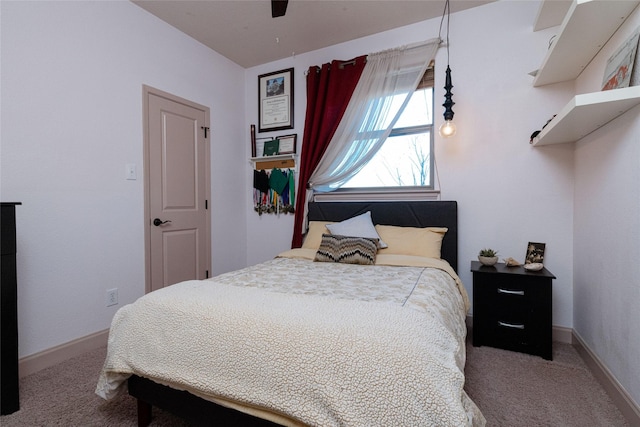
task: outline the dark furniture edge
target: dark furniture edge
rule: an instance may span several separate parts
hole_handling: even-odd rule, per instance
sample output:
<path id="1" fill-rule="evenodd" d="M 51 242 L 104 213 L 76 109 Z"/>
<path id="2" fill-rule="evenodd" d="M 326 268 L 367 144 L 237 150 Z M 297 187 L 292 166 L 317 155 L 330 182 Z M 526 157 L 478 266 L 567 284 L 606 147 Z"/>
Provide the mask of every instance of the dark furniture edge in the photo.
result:
<path id="1" fill-rule="evenodd" d="M 175 415 L 195 426 L 211 426 L 213 422 L 217 425 L 268 426 L 276 426 L 277 424 L 217 404 L 198 397 L 186 391 L 178 390 L 168 386 L 162 385 L 144 377 L 134 375 L 129 378 L 128 383 L 129 394 L 137 399 L 138 427 L 145 427 L 150 424 L 152 417 L 152 407 L 155 406 Z"/>
<path id="2" fill-rule="evenodd" d="M 0 415 L 8 415 L 20 410 L 19 370 L 18 305 L 17 268 L 16 207 L 21 202 L 0 202 L 0 322 Z"/>
<path id="3" fill-rule="evenodd" d="M 503 274 L 515 274 L 532 276 L 543 277 L 548 277 L 554 279 L 557 277 L 544 267 L 541 270 L 535 271 L 526 270 L 523 266 L 517 266 L 509 267 L 502 263 L 497 263 L 493 266 L 487 266 L 483 265 L 478 261 L 471 261 L 471 266 L 470 270 L 471 272 Z"/>

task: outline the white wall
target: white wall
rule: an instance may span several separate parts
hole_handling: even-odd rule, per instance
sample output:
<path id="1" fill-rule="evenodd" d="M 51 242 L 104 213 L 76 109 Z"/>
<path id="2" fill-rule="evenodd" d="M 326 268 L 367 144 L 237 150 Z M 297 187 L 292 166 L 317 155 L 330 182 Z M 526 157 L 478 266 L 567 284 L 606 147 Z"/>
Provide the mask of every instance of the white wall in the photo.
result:
<path id="1" fill-rule="evenodd" d="M 640 298 L 640 189 L 640 107 L 636 107 L 575 144 L 575 181 L 574 248 L 575 258 L 574 327 L 576 332 L 604 363 L 638 405 L 640 402 L 640 333 L 638 329 Z M 578 79 L 576 85 L 578 93 L 600 91 L 606 61 L 612 54 L 640 25 L 640 10 L 636 9 Z"/>
<path id="2" fill-rule="evenodd" d="M 17 209 L 19 353 L 23 357 L 107 328 L 115 311 L 144 293 L 142 102 L 143 83 L 211 107 L 212 151 L 212 206 L 213 274 L 244 266 L 246 237 L 244 201 L 245 188 L 240 167 L 246 160 L 243 145 L 244 80 L 243 69 L 129 2 L 1 2 L 2 65 L 1 200 L 23 202 Z M 118 287 L 120 305 L 105 308 L 105 290 Z M 125 181 L 126 163 L 138 164 L 138 181 Z"/>
<path id="3" fill-rule="evenodd" d="M 547 243 L 545 265 L 558 277 L 554 282 L 553 324 L 572 327 L 573 284 L 573 148 L 569 146 L 533 148 L 528 144 L 530 134 L 541 126 L 573 96 L 573 84 L 556 85 L 552 88 L 533 88 L 529 72 L 539 67 L 553 33 L 549 31 L 532 32 L 532 25 L 537 12 L 538 1 L 518 2 L 506 1 L 475 8 L 451 15 L 450 50 L 457 135 L 446 141 L 437 136 L 435 146 L 443 200 L 457 200 L 459 204 L 459 274 L 471 295 L 472 284 L 469 263 L 484 246 L 499 250 L 500 257 L 510 256 L 523 261 L 528 241 Z M 438 36 L 439 18 L 420 23 L 249 69 L 246 74 L 246 123 L 257 123 L 257 75 L 291 67 L 295 68 L 295 131 L 301 140 L 304 125 L 305 89 L 304 71 L 309 67 L 336 59 L 345 59 Z M 256 215 L 249 213 L 247 225 L 248 246 L 247 259 L 249 264 L 265 260 L 290 247 L 293 219 L 286 216 Z M 436 94 L 437 127 L 441 123 L 446 50 L 441 48 L 436 57 Z M 247 163 L 247 188 L 251 187 L 251 168 Z M 248 193 L 246 200 L 249 207 L 252 202 Z M 245 139 L 249 141 L 248 124 Z M 249 157 L 248 142 L 245 155 Z M 257 136 L 271 136 L 269 132 Z"/>

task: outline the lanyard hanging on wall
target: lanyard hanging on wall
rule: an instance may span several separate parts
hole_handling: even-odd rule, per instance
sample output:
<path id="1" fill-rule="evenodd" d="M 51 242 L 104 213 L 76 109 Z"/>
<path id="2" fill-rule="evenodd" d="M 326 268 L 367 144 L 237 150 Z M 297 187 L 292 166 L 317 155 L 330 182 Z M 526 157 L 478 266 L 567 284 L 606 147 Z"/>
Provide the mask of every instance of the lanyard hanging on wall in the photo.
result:
<path id="1" fill-rule="evenodd" d="M 273 168 L 271 171 L 259 170 L 254 171 L 254 187 L 253 191 L 254 209 L 260 216 L 264 213 L 275 214 L 285 213 L 286 214 L 295 212 L 295 169 L 287 169 Z"/>

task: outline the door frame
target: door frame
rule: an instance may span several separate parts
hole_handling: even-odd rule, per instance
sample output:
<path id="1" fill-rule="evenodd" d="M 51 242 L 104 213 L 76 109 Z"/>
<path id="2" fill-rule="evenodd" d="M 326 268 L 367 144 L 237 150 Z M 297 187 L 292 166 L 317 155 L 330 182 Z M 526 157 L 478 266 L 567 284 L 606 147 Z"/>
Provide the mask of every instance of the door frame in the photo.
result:
<path id="1" fill-rule="evenodd" d="M 152 221 L 150 211 L 150 143 L 149 120 L 149 96 L 153 95 L 200 110 L 204 111 L 205 115 L 205 121 L 204 125 L 207 129 L 207 138 L 210 142 L 205 145 L 205 194 L 210 205 L 211 199 L 211 132 L 209 132 L 210 122 L 210 108 L 147 85 L 142 85 L 143 105 L 143 145 L 144 179 L 144 237 L 145 259 L 145 294 L 151 292 L 151 231 Z M 205 210 L 206 218 L 205 232 L 206 248 L 206 269 L 211 273 L 211 205 Z"/>

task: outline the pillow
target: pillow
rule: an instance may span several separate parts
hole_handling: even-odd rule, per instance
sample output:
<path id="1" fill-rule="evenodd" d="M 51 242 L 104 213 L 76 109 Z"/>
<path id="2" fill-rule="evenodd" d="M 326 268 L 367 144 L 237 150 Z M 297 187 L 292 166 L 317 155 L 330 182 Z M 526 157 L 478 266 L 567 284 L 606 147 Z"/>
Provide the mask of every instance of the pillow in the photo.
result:
<path id="1" fill-rule="evenodd" d="M 378 248 L 386 248 L 387 244 L 383 240 L 376 231 L 371 218 L 371 212 L 368 211 L 362 214 L 340 222 L 326 225 L 331 234 L 337 235 L 368 238 L 373 239 L 378 239 Z"/>
<path id="2" fill-rule="evenodd" d="M 375 263 L 377 248 L 377 240 L 359 237 L 344 236 L 329 234 L 323 234 L 320 246 L 315 256 L 314 261 L 321 262 L 334 262 L 350 264 L 371 265 Z"/>
<path id="3" fill-rule="evenodd" d="M 308 229 L 303 243 L 301 247 L 305 249 L 312 249 L 317 250 L 320 246 L 323 234 L 330 233 L 326 227 L 327 224 L 332 224 L 332 222 L 326 221 L 310 221 Z"/>
<path id="4" fill-rule="evenodd" d="M 380 253 L 419 256 L 433 258 L 441 258 L 441 247 L 442 241 L 448 229 L 443 227 L 427 227 L 423 228 L 413 227 L 404 227 L 384 225 L 375 225 L 377 232 L 388 244 L 388 248 L 380 250 Z"/>

